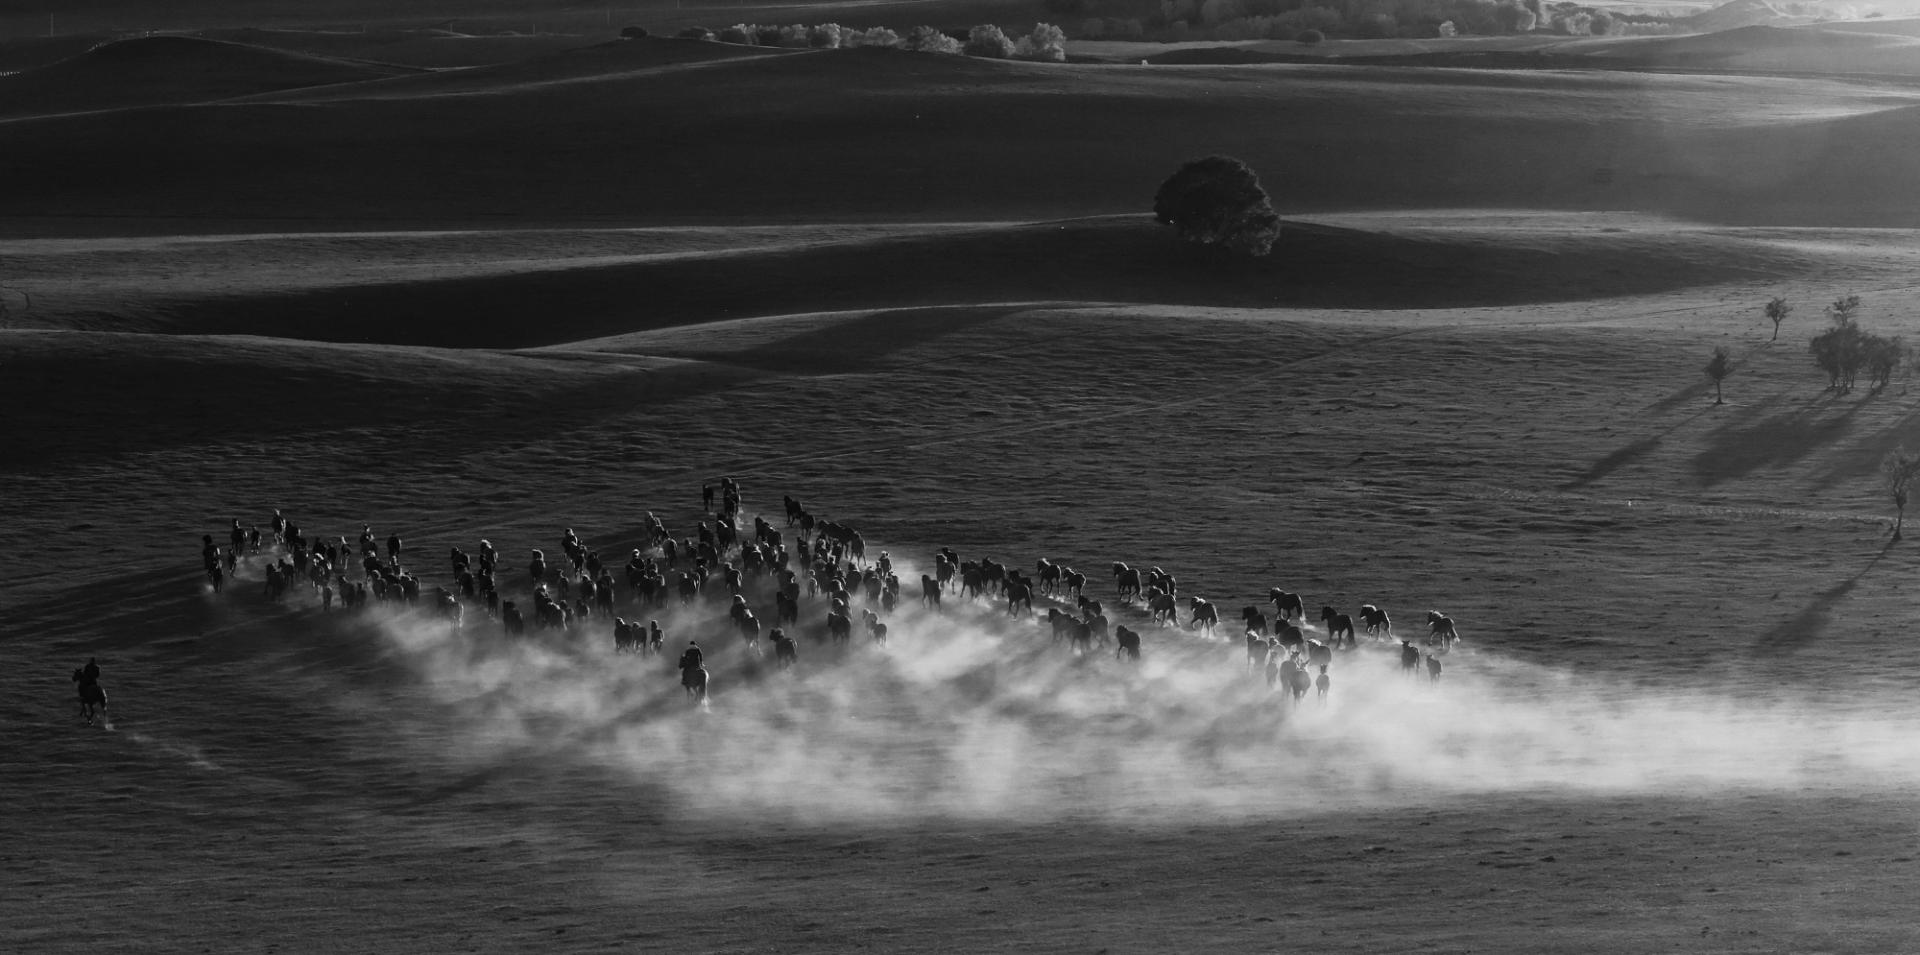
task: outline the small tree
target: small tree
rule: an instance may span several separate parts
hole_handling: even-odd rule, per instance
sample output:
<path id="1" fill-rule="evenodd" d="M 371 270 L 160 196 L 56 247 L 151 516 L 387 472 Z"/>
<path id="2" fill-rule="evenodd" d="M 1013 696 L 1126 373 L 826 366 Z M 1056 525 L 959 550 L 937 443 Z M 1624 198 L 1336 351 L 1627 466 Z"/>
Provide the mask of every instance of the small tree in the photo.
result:
<path id="1" fill-rule="evenodd" d="M 1783 297 L 1775 297 L 1767 303 L 1764 310 L 1766 317 L 1772 321 L 1774 329 L 1770 343 L 1777 340 L 1780 327 L 1784 320 L 1792 314 L 1794 307 Z"/>
<path id="2" fill-rule="evenodd" d="M 1896 524 L 1892 537 L 1895 542 L 1901 539 L 1904 519 L 1904 509 L 1908 501 L 1908 488 L 1915 475 L 1920 473 L 1920 454 L 1908 454 L 1903 447 L 1897 447 L 1883 459 L 1882 470 L 1885 486 L 1896 507 Z"/>
<path id="3" fill-rule="evenodd" d="M 1878 392 L 1888 386 L 1892 378 L 1906 362 L 1909 352 L 1902 339 L 1897 336 L 1889 337 L 1868 334 L 1863 337 L 1862 348 L 1864 369 L 1869 374 L 1871 391 Z"/>
<path id="4" fill-rule="evenodd" d="M 1723 404 L 1722 391 L 1722 383 L 1732 372 L 1736 366 L 1727 348 L 1721 345 L 1715 348 L 1712 357 L 1704 369 L 1706 375 L 1713 381 L 1716 395 L 1715 405 Z"/>
<path id="5" fill-rule="evenodd" d="M 1212 156 L 1186 163 L 1160 186 L 1155 198 L 1154 213 L 1159 224 L 1174 226 L 1181 240 L 1255 256 L 1266 256 L 1280 232 L 1280 221 L 1255 173 L 1237 158 Z"/>
<path id="6" fill-rule="evenodd" d="M 638 26 L 627 26 L 622 29 L 620 35 L 624 39 L 639 39 L 648 37 L 649 33 L 644 27 Z"/>
<path id="7" fill-rule="evenodd" d="M 1853 321 L 1857 312 L 1861 306 L 1861 298 L 1857 295 L 1851 295 L 1837 299 L 1826 308 L 1831 319 L 1837 324 L 1849 323 Z"/>
<path id="8" fill-rule="evenodd" d="M 1297 40 L 1300 44 L 1311 47 L 1317 45 L 1325 40 L 1325 35 L 1319 29 L 1308 29 L 1298 34 Z"/>

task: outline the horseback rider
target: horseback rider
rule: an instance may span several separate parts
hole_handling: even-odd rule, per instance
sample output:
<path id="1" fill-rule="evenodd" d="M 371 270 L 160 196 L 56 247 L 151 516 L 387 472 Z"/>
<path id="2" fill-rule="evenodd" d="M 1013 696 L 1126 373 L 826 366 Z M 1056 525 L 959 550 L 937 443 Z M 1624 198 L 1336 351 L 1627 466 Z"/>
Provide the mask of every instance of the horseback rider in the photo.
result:
<path id="1" fill-rule="evenodd" d="M 704 663 L 704 653 L 695 641 L 690 641 L 687 648 L 683 653 L 679 661 L 679 668 L 684 671 L 701 668 Z"/>
<path id="2" fill-rule="evenodd" d="M 83 685 L 98 684 L 102 672 L 95 659 L 90 657 L 86 665 L 75 673 L 79 674 L 75 680 Z"/>

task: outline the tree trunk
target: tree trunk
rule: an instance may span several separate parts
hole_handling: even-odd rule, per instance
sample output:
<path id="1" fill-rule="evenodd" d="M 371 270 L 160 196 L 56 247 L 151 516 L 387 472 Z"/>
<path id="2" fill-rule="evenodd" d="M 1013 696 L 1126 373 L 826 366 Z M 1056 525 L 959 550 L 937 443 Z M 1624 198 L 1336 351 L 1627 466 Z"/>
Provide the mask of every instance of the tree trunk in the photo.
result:
<path id="1" fill-rule="evenodd" d="M 1716 405 L 1720 405 L 1723 404 L 1722 393 L 1722 382 L 1718 379 L 1715 380 L 1716 392 Z"/>

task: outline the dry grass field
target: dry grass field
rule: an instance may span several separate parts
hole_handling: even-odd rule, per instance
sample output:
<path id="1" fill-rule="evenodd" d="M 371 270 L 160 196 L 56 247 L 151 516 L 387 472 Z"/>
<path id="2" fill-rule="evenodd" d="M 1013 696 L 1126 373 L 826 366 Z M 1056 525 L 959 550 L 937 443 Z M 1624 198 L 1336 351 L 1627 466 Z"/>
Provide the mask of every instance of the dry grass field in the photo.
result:
<path id="1" fill-rule="evenodd" d="M 868 51 L 769 54 L 666 40 L 543 51 L 451 71 L 347 46 L 155 37 L 0 77 L 0 296 L 0 529 L 0 950 L 12 952 L 980 952 L 1912 952 L 1920 949 L 1920 765 L 1915 542 L 1893 540 L 1880 459 L 1920 443 L 1920 399 L 1903 373 L 1882 391 L 1830 392 L 1805 351 L 1827 301 L 1858 293 L 1869 330 L 1916 337 L 1915 90 L 1900 78 L 1737 72 L 1772 48 L 1752 41 L 1712 72 L 1502 70 L 1366 65 L 1040 66 Z M 887 646 L 822 642 L 824 603 L 804 601 L 796 668 L 780 672 L 730 636 L 723 602 L 624 610 L 711 648 L 712 705 L 690 707 L 666 661 L 613 654 L 610 624 L 510 641 L 484 620 L 456 631 L 415 611 L 325 612 L 311 592 L 267 600 L 257 559 L 218 594 L 195 572 L 199 536 L 285 512 L 314 535 L 398 534 L 428 587 L 449 583 L 448 549 L 498 546 L 506 599 L 529 600 L 526 558 L 571 528 L 609 558 L 638 546 L 649 510 L 686 535 L 720 475 L 741 480 L 747 511 L 781 524 L 781 494 L 858 529 L 909 581 Z M 1328 697 L 1290 706 L 1249 675 L 1236 620 L 1276 586 L 1348 613 L 1379 603 L 1410 636 L 1437 607 L 1465 634 L 1437 683 L 1403 677 L 1384 641 L 1338 654 Z M 1040 556 L 1073 565 L 1146 645 L 1140 663 L 1072 654 L 989 600 L 919 608 L 913 583 L 940 546 L 1030 569 Z M 1272 257 L 1235 265 L 1183 252 L 1145 212 L 1157 183 L 1187 157 L 1238 154 L 1260 171 L 1287 221 Z M 1163 567 L 1222 610 L 1215 636 L 1114 608 L 1110 562 Z M 104 666 L 111 725 L 78 720 L 67 673 L 92 656 Z M 1739 361 L 1719 405 L 1701 367 L 1719 345 Z M 1760 306 L 1779 295 L 1798 306 L 1775 342 Z"/>

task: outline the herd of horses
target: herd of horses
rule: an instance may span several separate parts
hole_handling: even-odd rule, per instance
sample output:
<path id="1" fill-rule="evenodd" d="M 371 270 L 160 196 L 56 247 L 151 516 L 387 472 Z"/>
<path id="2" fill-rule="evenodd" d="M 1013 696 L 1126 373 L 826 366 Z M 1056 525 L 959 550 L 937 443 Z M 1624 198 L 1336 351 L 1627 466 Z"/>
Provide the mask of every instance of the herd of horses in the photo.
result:
<path id="1" fill-rule="evenodd" d="M 869 561 L 864 536 L 848 525 L 815 517 L 796 499 L 784 496 L 785 528 L 757 516 L 745 522 L 738 482 L 724 477 L 717 509 L 712 484 L 702 487 L 703 518 L 689 536 L 675 538 L 656 515 L 647 513 L 638 547 L 631 548 L 617 584 L 613 565 L 568 528 L 561 537 L 562 563 L 533 548 L 525 570 L 533 617 L 530 625 L 518 600 L 502 599 L 510 576 L 493 544 L 483 539 L 472 555 L 455 546 L 448 555 L 453 586 L 424 590 L 397 533 L 380 546 L 370 526 L 362 525 L 357 552 L 345 538 L 310 538 L 275 509 L 269 538 L 233 520 L 226 549 L 203 536 L 203 562 L 211 588 L 220 591 L 244 554 L 265 557 L 263 587 L 275 599 L 297 586 L 311 587 L 329 612 L 336 598 L 349 610 L 373 601 L 424 609 L 458 629 L 472 607 L 512 637 L 543 629 L 575 634 L 587 626 L 608 626 L 616 654 L 663 656 L 665 637 L 657 619 L 628 621 L 626 613 L 705 602 L 724 592 L 728 628 L 748 654 L 763 656 L 762 641 L 771 645 L 775 667 L 785 669 L 800 661 L 795 633 L 845 647 L 857 628 L 875 645 L 887 645 L 889 619 L 900 606 L 901 580 L 887 551 Z M 1035 597 L 1051 599 L 1043 614 L 1054 643 L 1083 656 L 1111 644 L 1117 660 L 1139 661 L 1143 652 L 1143 633 L 1110 618 L 1102 600 L 1088 594 L 1088 576 L 1054 560 L 1039 558 L 1032 575 L 989 558 L 963 560 L 950 548 L 940 548 L 920 582 L 920 607 L 941 613 L 949 597 L 998 606 L 1016 620 L 1036 616 Z M 1325 638 L 1309 633 L 1303 596 L 1274 587 L 1263 603 L 1241 609 L 1248 669 L 1297 702 L 1316 687 L 1326 695 L 1336 650 L 1356 648 L 1360 636 L 1391 643 L 1397 638 L 1389 615 L 1374 603 L 1360 606 L 1357 618 L 1325 605 L 1318 614 Z M 1181 593 L 1177 578 L 1158 567 L 1138 568 L 1117 561 L 1110 566 L 1116 615 L 1124 609 L 1162 626 L 1214 636 L 1221 622 L 1219 610 L 1207 598 Z M 1460 636 L 1450 617 L 1429 611 L 1423 648 L 1400 639 L 1402 671 L 1438 680 L 1440 658 Z M 696 639 L 678 657 L 681 684 L 695 702 L 705 702 L 712 679 Z M 804 629 L 800 621 L 805 600 L 818 608 Z M 357 561 L 360 580 L 347 576 Z"/>

